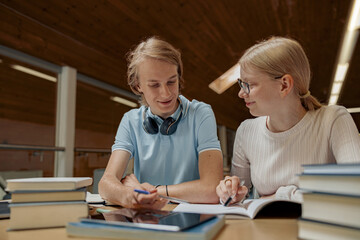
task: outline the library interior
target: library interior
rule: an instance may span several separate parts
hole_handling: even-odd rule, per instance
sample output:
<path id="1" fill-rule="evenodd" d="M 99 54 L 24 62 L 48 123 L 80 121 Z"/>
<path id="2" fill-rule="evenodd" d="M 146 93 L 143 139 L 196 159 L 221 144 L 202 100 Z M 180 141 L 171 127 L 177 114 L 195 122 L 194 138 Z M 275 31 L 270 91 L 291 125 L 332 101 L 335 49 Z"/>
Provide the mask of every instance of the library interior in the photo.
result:
<path id="1" fill-rule="evenodd" d="M 91 239 L 95 238 L 132 239 L 360 239 L 360 114 L 360 0 L 294 0 L 290 1 L 280 0 L 223 1 L 213 0 L 155 0 L 61 0 L 0 0 L 0 239 Z M 315 153 L 315 157 L 326 155 L 328 162 L 305 160 L 288 179 L 301 198 L 287 199 L 272 191 L 272 170 L 278 185 L 287 175 L 281 170 L 290 168 L 288 163 L 278 161 L 273 165 L 251 162 L 265 152 L 260 149 L 255 157 L 237 149 L 249 147 L 239 134 L 249 134 L 244 123 L 267 116 L 265 122 L 269 138 L 285 133 L 270 130 L 271 112 L 281 112 L 275 105 L 263 110 L 256 110 L 256 104 L 270 106 L 259 94 L 281 99 L 270 89 L 257 91 L 258 83 L 249 81 L 256 71 L 242 62 L 249 49 L 277 37 L 294 40 L 301 45 L 310 65 L 310 84 L 297 100 L 304 106 L 303 98 L 315 97 L 326 110 L 341 105 L 337 112 L 343 111 L 339 119 L 347 118 L 346 124 L 327 121 L 334 125 L 318 127 L 329 133 L 324 140 L 320 134 L 311 147 L 325 146 L 333 151 L 328 154 Z M 170 44 L 174 52 L 181 54 L 181 66 L 161 59 L 151 70 L 162 68 L 162 77 L 176 65 L 176 77 L 167 79 L 166 86 L 156 79 L 149 80 L 160 85 L 141 85 L 144 60 L 140 60 L 134 74 L 135 84 L 129 82 L 130 57 L 135 55 L 134 50 L 151 37 Z M 132 194 L 137 202 L 133 206 L 110 201 L 115 193 L 102 194 L 116 185 L 110 185 L 111 171 L 107 168 L 111 156 L 113 166 L 120 166 L 115 160 L 121 158 L 113 152 L 122 152 L 129 160 L 120 174 L 119 184 L 128 187 L 138 180 L 142 190 Z M 175 185 L 190 186 L 197 178 L 201 182 L 212 173 L 216 183 L 208 195 L 209 202 L 203 202 L 206 188 L 198 183 L 189 193 L 199 188 L 203 198 L 191 197 Z M 152 183 L 162 208 L 144 213 L 135 211 L 134 206 L 140 206 L 154 195 L 143 183 L 155 179 Z M 182 154 L 176 160 L 190 156 L 192 150 L 196 159 L 188 159 L 178 166 L 165 162 L 164 173 L 156 171 L 160 164 L 152 164 L 151 157 L 166 158 L 173 152 Z M 249 190 L 238 200 L 239 193 L 226 197 L 230 206 L 223 205 L 221 187 L 226 187 L 242 178 L 248 179 L 236 188 Z M 178 94 L 174 101 L 159 104 L 152 99 L 155 88 L 164 89 L 171 95 L 175 88 Z M 235 170 L 244 166 L 234 160 L 244 157 L 250 161 L 248 169 L 260 165 L 268 171 L 264 176 L 254 176 L 263 170 Z M 284 72 L 271 83 L 291 83 L 292 91 L 299 91 L 290 72 Z M 221 152 L 217 172 L 213 171 L 215 164 L 203 164 L 205 152 L 209 154 L 209 159 L 215 159 L 213 152 Z M 171 216 L 179 229 L 173 231 L 160 229 Z M 354 154 L 343 148 L 337 139 L 350 139 Z M 198 221 L 192 226 L 182 230 L 180 225 L 191 216 Z M 162 121 L 166 122 L 169 116 L 173 116 L 166 132 L 175 125 L 173 132 L 164 134 Z M 178 146 L 177 135 L 194 130 L 179 141 L 193 148 Z M 148 132 L 148 118 L 156 125 L 156 134 Z M 163 117 L 159 113 L 173 102 L 175 107 Z M 212 133 L 217 135 L 216 143 L 203 143 Z M 291 145 L 295 140 L 291 138 L 282 148 L 303 150 Z M 200 119 L 200 114 L 204 112 L 210 108 L 210 117 Z M 194 105 L 200 113 L 190 121 Z M 204 122 L 208 128 L 199 133 L 195 131 Z M 350 138 L 347 132 L 337 133 L 336 127 L 342 124 L 341 129 L 351 132 Z M 316 135 L 311 127 L 302 137 Z M 144 109 L 135 120 L 129 118 Z M 267 143 L 260 138 L 257 147 Z M 125 130 L 130 131 L 129 136 L 122 138 Z M 320 111 L 300 107 L 306 111 Z M 134 143 L 123 143 L 130 138 Z M 174 89 L 171 85 L 174 80 L 177 84 Z M 312 149 L 309 154 L 322 150 Z M 179 194 L 171 195 L 179 189 Z"/>

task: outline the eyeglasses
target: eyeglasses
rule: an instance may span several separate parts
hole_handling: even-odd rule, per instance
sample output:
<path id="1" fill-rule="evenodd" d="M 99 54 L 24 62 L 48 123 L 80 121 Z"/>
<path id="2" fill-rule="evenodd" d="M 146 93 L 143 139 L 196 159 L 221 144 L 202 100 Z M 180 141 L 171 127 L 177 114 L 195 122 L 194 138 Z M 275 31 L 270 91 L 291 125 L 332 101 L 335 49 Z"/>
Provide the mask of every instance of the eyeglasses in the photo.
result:
<path id="1" fill-rule="evenodd" d="M 250 92 L 250 87 L 248 83 L 243 81 L 239 78 L 237 80 L 240 87 L 241 88 L 243 89 L 246 94 L 249 94 Z"/>
<path id="2" fill-rule="evenodd" d="M 250 92 L 250 88 L 249 83 L 242 81 L 239 77 L 237 80 L 240 87 L 241 88 L 243 89 L 246 94 L 249 94 Z M 280 79 L 285 75 L 274 77 L 274 79 Z"/>

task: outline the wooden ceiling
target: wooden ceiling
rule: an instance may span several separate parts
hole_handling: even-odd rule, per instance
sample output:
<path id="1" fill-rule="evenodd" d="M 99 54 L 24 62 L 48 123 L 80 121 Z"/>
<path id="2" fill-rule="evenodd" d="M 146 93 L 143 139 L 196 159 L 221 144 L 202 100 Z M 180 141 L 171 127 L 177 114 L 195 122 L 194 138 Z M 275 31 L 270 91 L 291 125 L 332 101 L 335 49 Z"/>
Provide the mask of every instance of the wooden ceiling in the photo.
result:
<path id="1" fill-rule="evenodd" d="M 202 100 L 212 105 L 218 123 L 235 130 L 241 121 L 251 116 L 244 104 L 237 96 L 240 87 L 234 85 L 220 96 L 208 88 L 209 84 L 236 63 L 244 51 L 257 41 L 273 35 L 288 36 L 295 38 L 302 44 L 310 60 L 313 77 L 310 90 L 321 102 L 327 103 L 331 87 L 331 81 L 340 44 L 346 22 L 351 0 L 222 0 L 172 0 L 46 0 L 28 1 L 24 0 L 0 0 L 0 43 L 6 46 L 59 65 L 67 65 L 76 68 L 79 72 L 126 90 L 131 91 L 126 82 L 126 67 L 125 54 L 141 40 L 154 34 L 168 41 L 181 51 L 184 64 L 185 87 L 182 92 L 188 98 Z M 360 107 L 360 48 L 357 44 L 344 87 L 338 103 L 348 107 Z M 106 113 L 107 106 L 94 102 L 85 114 L 92 116 L 92 121 L 97 118 L 99 125 L 107 123 L 102 121 L 97 108 L 102 108 Z M 86 104 L 85 94 L 78 96 L 78 103 Z M 360 129 L 360 114 L 352 114 L 355 120 Z M 84 117 L 83 121 L 91 120 Z"/>

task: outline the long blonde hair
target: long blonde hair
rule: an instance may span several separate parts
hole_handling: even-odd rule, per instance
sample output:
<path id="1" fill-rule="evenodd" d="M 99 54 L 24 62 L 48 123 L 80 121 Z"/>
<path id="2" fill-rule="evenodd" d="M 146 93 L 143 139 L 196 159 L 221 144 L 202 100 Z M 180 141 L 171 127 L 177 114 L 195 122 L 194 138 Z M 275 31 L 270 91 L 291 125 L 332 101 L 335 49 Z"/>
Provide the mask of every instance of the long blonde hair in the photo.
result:
<path id="1" fill-rule="evenodd" d="M 130 51 L 127 55 L 128 66 L 127 73 L 127 80 L 130 87 L 133 92 L 137 95 L 141 96 L 140 103 L 144 105 L 148 106 L 146 100 L 138 90 L 137 87 L 139 83 L 138 70 L 139 64 L 143 62 L 147 58 L 152 58 L 164 61 L 173 64 L 177 66 L 177 70 L 179 81 L 179 89 L 182 89 L 184 82 L 183 77 L 183 64 L 181 58 L 181 53 L 170 44 L 166 41 L 162 40 L 158 37 L 154 36 L 147 39 L 139 43 L 134 50 Z"/>
<path id="2" fill-rule="evenodd" d="M 309 87 L 311 79 L 310 65 L 307 57 L 303 49 L 299 43 L 293 39 L 282 37 L 272 37 L 267 40 L 261 42 L 247 49 L 239 61 L 240 67 L 242 69 L 253 68 L 267 74 L 273 78 L 286 74 L 290 74 L 294 80 L 294 90 L 299 97 L 303 106 L 307 110 L 316 110 L 322 106 L 320 102 L 315 97 L 310 94 Z"/>

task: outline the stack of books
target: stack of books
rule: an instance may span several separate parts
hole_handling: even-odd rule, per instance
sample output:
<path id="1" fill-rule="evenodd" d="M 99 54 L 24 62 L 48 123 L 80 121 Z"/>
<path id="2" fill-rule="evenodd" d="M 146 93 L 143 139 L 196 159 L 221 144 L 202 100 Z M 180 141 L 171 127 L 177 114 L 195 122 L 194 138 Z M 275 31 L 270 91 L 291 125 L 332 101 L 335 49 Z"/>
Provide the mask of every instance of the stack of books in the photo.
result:
<path id="1" fill-rule="evenodd" d="M 298 222 L 299 230 L 299 238 L 308 239 L 360 239 L 360 164 L 326 164 L 324 165 L 304 165 L 304 171 L 299 177 L 299 186 L 303 191 L 302 215 Z"/>
<path id="2" fill-rule="evenodd" d="M 9 230 L 32 229 L 36 228 L 63 227 L 70 221 L 76 221 L 80 218 L 88 216 L 88 206 L 86 201 L 86 187 L 92 184 L 92 178 L 70 177 L 47 177 L 42 178 L 28 178 L 7 180 L 7 191 L 11 192 L 10 217 Z"/>

